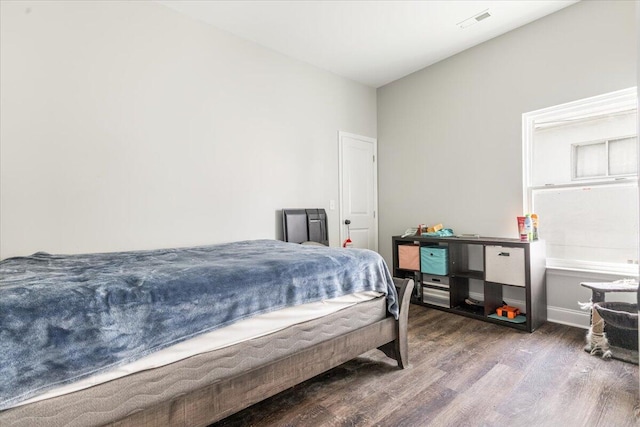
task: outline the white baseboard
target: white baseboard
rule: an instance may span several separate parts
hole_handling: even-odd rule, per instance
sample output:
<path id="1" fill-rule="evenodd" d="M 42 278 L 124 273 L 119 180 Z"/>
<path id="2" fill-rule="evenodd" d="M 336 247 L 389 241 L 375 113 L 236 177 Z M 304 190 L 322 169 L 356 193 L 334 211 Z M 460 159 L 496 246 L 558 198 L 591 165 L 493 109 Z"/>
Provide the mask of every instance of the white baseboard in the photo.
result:
<path id="1" fill-rule="evenodd" d="M 588 311 L 574 310 L 558 307 L 547 306 L 547 320 L 550 322 L 562 324 L 579 328 L 588 329 L 590 324 L 590 315 Z"/>

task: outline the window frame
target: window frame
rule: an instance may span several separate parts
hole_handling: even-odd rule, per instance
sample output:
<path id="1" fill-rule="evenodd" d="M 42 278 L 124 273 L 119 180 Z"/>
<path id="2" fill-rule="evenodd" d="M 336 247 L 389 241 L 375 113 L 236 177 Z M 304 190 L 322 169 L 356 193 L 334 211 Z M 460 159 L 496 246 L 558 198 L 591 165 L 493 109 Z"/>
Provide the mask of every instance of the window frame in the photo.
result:
<path id="1" fill-rule="evenodd" d="M 638 138 L 636 134 L 631 134 L 609 139 L 604 139 L 575 143 L 571 145 L 571 178 L 572 182 L 592 182 L 606 180 L 613 178 L 635 177 L 639 174 L 637 170 L 636 173 L 629 173 L 611 174 L 610 156 L 610 147 L 612 142 L 620 141 L 633 138 Z M 577 176 L 578 172 L 577 152 L 579 147 L 582 147 L 594 145 L 598 145 L 603 143 L 605 154 L 605 163 L 606 171 L 605 175 L 581 177 Z"/>
<path id="2" fill-rule="evenodd" d="M 607 114 L 617 114 L 632 110 L 638 110 L 638 94 L 636 86 L 622 90 L 529 112 L 522 114 L 522 139 L 523 147 L 522 152 L 523 212 L 533 212 L 533 192 L 540 191 L 567 188 L 581 188 L 599 186 L 632 185 L 639 186 L 640 171 L 632 175 L 623 175 L 576 178 L 574 151 L 573 147 L 571 155 L 572 182 L 568 183 L 556 184 L 551 183 L 542 185 L 532 186 L 533 158 L 533 143 L 536 126 L 548 126 L 557 123 L 582 120 Z M 630 276 L 638 277 L 638 264 L 592 262 L 577 260 L 547 258 L 547 268 L 563 270 L 582 271 Z M 627 137 L 636 137 L 640 142 L 640 135 L 636 133 Z M 591 143 L 605 142 L 609 140 L 591 141 Z M 609 148 L 606 143 L 607 157 Z M 607 174 L 610 169 L 607 162 Z M 613 139 L 623 139 L 623 137 L 617 137 Z M 588 141 L 581 145 L 588 145 Z"/>

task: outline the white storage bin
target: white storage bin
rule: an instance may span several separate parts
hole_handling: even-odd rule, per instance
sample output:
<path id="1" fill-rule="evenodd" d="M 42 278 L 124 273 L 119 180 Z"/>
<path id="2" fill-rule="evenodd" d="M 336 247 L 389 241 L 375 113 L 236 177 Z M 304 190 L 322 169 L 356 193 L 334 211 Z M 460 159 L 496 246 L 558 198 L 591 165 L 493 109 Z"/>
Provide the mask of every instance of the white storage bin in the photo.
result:
<path id="1" fill-rule="evenodd" d="M 441 276 L 429 275 L 423 274 L 423 282 L 425 285 L 429 285 L 440 288 L 445 289 L 449 289 L 449 276 Z"/>
<path id="2" fill-rule="evenodd" d="M 435 289 L 424 286 L 423 288 L 423 295 L 422 299 L 424 303 L 426 303 L 446 308 L 450 308 L 450 296 L 448 291 L 444 290 Z"/>
<path id="3" fill-rule="evenodd" d="M 485 260 L 486 264 L 485 275 L 485 281 L 506 284 L 516 286 L 525 287 L 525 252 L 524 248 L 507 247 L 499 246 L 486 246 L 485 251 Z"/>

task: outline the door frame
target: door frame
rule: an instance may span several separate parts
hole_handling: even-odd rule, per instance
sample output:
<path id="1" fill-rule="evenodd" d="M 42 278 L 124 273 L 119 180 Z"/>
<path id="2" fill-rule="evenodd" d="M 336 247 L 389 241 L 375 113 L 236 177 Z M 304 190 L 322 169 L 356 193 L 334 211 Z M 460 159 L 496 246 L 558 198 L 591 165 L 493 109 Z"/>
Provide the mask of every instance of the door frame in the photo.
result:
<path id="1" fill-rule="evenodd" d="M 374 156 L 373 163 L 373 189 L 374 219 L 373 226 L 375 234 L 374 245 L 372 249 L 377 252 L 379 239 L 378 230 L 378 219 L 379 215 L 378 208 L 378 181 L 377 166 L 378 162 L 377 143 L 377 139 L 342 131 L 338 131 L 339 163 L 339 232 L 340 238 L 339 243 L 340 247 L 347 237 L 347 228 L 344 222 L 343 195 L 343 138 L 346 137 L 372 143 Z"/>

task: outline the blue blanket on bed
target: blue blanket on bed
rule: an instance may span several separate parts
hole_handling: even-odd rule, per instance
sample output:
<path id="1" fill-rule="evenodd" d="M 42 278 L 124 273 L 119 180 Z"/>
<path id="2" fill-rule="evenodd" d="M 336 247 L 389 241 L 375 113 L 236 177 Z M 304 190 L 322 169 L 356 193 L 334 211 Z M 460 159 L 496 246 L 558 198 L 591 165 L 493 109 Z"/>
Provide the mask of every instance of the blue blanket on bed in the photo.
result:
<path id="1" fill-rule="evenodd" d="M 11 258 L 0 262 L 0 410 L 52 388 L 135 360 L 160 349 L 250 316 L 290 306 L 332 298 L 360 291 L 374 290 L 387 294 L 388 310 L 397 318 L 398 311 L 395 288 L 385 262 L 373 251 L 309 246 L 266 240 L 258 240 L 191 248 L 62 256 L 39 253 L 26 257 Z"/>

